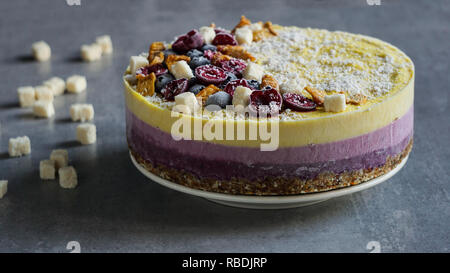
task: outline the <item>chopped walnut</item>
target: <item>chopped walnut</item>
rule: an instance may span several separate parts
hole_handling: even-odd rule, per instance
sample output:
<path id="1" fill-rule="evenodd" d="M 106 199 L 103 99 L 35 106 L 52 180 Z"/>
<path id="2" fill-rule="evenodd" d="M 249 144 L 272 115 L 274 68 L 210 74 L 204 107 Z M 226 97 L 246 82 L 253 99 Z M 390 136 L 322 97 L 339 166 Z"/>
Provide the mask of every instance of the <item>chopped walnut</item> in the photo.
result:
<path id="1" fill-rule="evenodd" d="M 255 61 L 257 59 L 253 56 L 246 50 L 242 46 L 224 45 L 218 45 L 217 48 L 218 51 L 226 55 L 237 58 L 245 60 Z"/>
<path id="2" fill-rule="evenodd" d="M 248 19 L 243 15 L 242 15 L 239 23 L 235 26 L 231 32 L 231 33 L 235 34 L 234 33 L 236 29 L 247 25 L 251 25 L 251 21 Z"/>
<path id="3" fill-rule="evenodd" d="M 314 102 L 319 105 L 322 105 L 324 101 L 324 98 L 326 95 L 325 91 L 321 90 L 320 90 L 313 88 L 307 86 L 306 88 L 305 86 L 305 90 L 311 95 Z"/>
<path id="4" fill-rule="evenodd" d="M 136 76 L 137 80 L 137 89 L 136 87 L 137 92 L 141 94 L 143 96 L 151 96 L 154 94 L 155 90 L 155 86 L 156 76 L 154 72 L 144 76 L 143 74 L 139 74 Z"/>
<path id="5" fill-rule="evenodd" d="M 267 86 L 271 86 L 273 88 L 277 90 L 279 90 L 279 85 L 277 80 L 272 76 L 268 74 L 265 74 L 262 78 L 261 85 L 261 89 L 262 89 Z"/>

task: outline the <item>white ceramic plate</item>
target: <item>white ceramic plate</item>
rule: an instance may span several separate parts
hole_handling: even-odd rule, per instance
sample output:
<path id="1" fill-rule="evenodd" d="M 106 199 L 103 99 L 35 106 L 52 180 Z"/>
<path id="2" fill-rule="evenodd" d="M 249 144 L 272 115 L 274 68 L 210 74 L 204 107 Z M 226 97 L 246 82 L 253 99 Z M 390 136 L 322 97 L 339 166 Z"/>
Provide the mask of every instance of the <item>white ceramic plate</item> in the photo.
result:
<path id="1" fill-rule="evenodd" d="M 360 184 L 348 187 L 323 192 L 284 196 L 255 196 L 235 195 L 209 192 L 190 188 L 164 179 L 148 171 L 139 164 L 130 153 L 131 160 L 139 171 L 147 177 L 165 187 L 188 194 L 205 198 L 213 202 L 229 206 L 244 208 L 259 209 L 279 209 L 292 208 L 306 206 L 325 201 L 329 199 L 346 195 L 370 188 L 387 180 L 399 171 L 405 164 L 408 158 L 409 157 L 404 158 L 402 162 L 394 169 L 384 175 Z"/>

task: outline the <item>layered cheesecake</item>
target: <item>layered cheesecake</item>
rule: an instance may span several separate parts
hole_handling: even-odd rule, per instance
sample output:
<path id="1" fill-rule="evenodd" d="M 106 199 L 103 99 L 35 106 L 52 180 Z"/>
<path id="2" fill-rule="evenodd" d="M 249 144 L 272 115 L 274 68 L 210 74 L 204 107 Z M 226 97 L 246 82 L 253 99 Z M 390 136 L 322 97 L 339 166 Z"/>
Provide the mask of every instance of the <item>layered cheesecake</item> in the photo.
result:
<path id="1" fill-rule="evenodd" d="M 126 104 L 126 135 L 130 152 L 137 162 L 150 172 L 170 181 L 189 187 L 206 191 L 246 195 L 290 195 L 323 191 L 355 185 L 383 175 L 397 166 L 411 151 L 413 140 L 413 121 L 414 67 L 412 61 L 399 49 L 378 39 L 344 32 L 274 25 L 269 22 L 252 22 L 243 16 L 233 30 L 219 28 L 212 24 L 179 36 L 171 43 L 152 42 L 149 51 L 132 57 L 123 78 Z"/>

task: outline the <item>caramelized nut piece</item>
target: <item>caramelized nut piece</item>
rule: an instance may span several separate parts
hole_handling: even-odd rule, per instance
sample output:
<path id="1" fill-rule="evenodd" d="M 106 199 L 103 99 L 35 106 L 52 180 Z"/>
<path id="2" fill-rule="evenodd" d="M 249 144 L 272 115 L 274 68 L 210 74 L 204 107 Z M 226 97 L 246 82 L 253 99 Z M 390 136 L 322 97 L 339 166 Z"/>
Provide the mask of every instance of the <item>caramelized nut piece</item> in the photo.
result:
<path id="1" fill-rule="evenodd" d="M 162 64 L 164 61 L 164 54 L 163 52 L 159 52 L 159 53 L 155 55 L 153 59 L 149 64 L 150 65 Z"/>
<path id="2" fill-rule="evenodd" d="M 218 47 L 217 45 L 217 50 L 222 53 L 229 56 L 245 60 L 255 61 L 256 60 L 254 56 L 253 56 L 246 50 L 242 46 L 224 45 L 219 45 Z"/>
<path id="3" fill-rule="evenodd" d="M 261 86 L 260 88 L 262 89 L 267 86 L 270 86 L 278 91 L 279 89 L 279 85 L 276 79 L 270 75 L 269 74 L 265 74 L 262 78 L 261 82 Z"/>
<path id="4" fill-rule="evenodd" d="M 226 55 L 221 54 L 223 53 L 217 52 L 212 56 L 211 60 L 211 64 L 216 65 L 214 66 L 219 66 L 221 62 L 231 60 L 232 58 L 233 57 Z"/>
<path id="5" fill-rule="evenodd" d="M 324 99 L 324 98 L 326 95 L 325 91 L 321 90 L 320 90 L 306 86 L 305 89 L 312 97 L 314 102 L 319 105 L 323 105 Z"/>
<path id="6" fill-rule="evenodd" d="M 216 24 L 213 22 L 212 22 L 209 27 L 216 28 Z"/>
<path id="7" fill-rule="evenodd" d="M 202 102 L 203 106 L 206 102 L 206 99 L 211 95 L 221 90 L 220 88 L 212 84 L 210 84 L 201 90 L 196 96 L 197 98 L 201 98 L 202 100 Z"/>
<path id="8" fill-rule="evenodd" d="M 247 25 L 251 25 L 251 21 L 244 16 L 243 14 L 240 19 L 240 22 L 235 26 L 231 32 L 231 33 L 235 34 L 234 33 L 236 29 Z"/>
<path id="9" fill-rule="evenodd" d="M 148 59 L 149 63 L 151 63 L 155 57 L 156 56 L 160 56 L 160 52 L 162 53 L 165 49 L 164 43 L 162 42 L 153 42 L 150 46 L 149 50 L 149 54 Z"/>
<path id="10" fill-rule="evenodd" d="M 189 57 L 185 55 L 178 55 L 172 54 L 168 56 L 165 62 L 167 67 L 168 67 L 169 71 L 172 72 L 171 69 L 172 65 L 179 61 L 185 60 L 188 64 L 190 61 L 190 57 Z"/>
<path id="11" fill-rule="evenodd" d="M 156 76 L 154 72 L 151 73 L 145 76 L 141 74 L 136 75 L 137 81 L 137 89 L 136 87 L 137 92 L 144 96 L 153 96 L 153 95 L 155 91 L 155 86 Z"/>
<path id="12" fill-rule="evenodd" d="M 273 22 L 268 21 L 264 23 L 263 27 L 268 30 L 271 34 L 277 36 L 278 34 L 274 29 L 272 23 Z"/>

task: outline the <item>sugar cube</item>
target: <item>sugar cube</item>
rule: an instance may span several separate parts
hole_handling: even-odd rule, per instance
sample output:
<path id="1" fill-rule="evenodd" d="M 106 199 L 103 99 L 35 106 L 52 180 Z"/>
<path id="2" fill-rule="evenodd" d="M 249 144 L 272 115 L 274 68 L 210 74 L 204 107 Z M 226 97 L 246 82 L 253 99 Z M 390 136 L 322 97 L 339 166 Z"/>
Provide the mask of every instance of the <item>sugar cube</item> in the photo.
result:
<path id="1" fill-rule="evenodd" d="M 94 43 L 95 44 L 86 45 L 82 45 L 81 48 L 81 56 L 84 61 L 90 62 L 95 61 L 101 59 L 102 52 L 102 48 L 101 45 Z"/>
<path id="2" fill-rule="evenodd" d="M 81 124 L 77 126 L 76 133 L 76 137 L 78 141 L 82 144 L 86 145 L 87 144 L 92 144 L 96 142 L 96 126 L 93 124 Z"/>
<path id="3" fill-rule="evenodd" d="M 171 71 L 173 75 L 174 75 L 176 79 L 186 78 L 187 79 L 193 78 L 194 76 L 190 67 L 187 63 L 187 62 L 183 60 L 175 63 L 171 66 Z"/>
<path id="4" fill-rule="evenodd" d="M 44 41 L 39 41 L 32 44 L 32 52 L 35 59 L 41 62 L 49 60 L 51 56 L 51 49 L 49 45 Z"/>
<path id="5" fill-rule="evenodd" d="M 52 117 L 55 113 L 53 102 L 45 100 L 37 100 L 33 105 L 33 112 L 36 117 L 47 118 L 48 118 Z"/>
<path id="6" fill-rule="evenodd" d="M 324 98 L 324 105 L 325 111 L 330 112 L 339 112 L 344 111 L 346 107 L 346 103 L 345 94 L 333 94 L 331 95 L 326 95 Z"/>
<path id="7" fill-rule="evenodd" d="M 242 28 L 237 28 L 235 32 L 236 39 L 239 44 L 251 44 L 253 40 L 253 34 L 252 30 L 248 27 L 240 27 Z"/>
<path id="8" fill-rule="evenodd" d="M 185 92 L 175 96 L 175 105 L 173 109 L 174 111 L 181 112 L 186 114 L 190 114 L 196 112 L 200 107 L 200 106 L 195 95 L 191 92 Z"/>
<path id="9" fill-rule="evenodd" d="M 48 86 L 44 85 L 40 85 L 35 87 L 36 100 L 44 100 L 52 102 L 54 98 L 53 93 L 53 91 Z"/>
<path id="10" fill-rule="evenodd" d="M 35 101 L 35 89 L 31 86 L 26 86 L 22 87 L 19 87 L 17 90 L 19 98 L 20 106 L 23 107 L 31 107 Z"/>
<path id="11" fill-rule="evenodd" d="M 216 34 L 213 27 L 202 26 L 204 27 L 200 27 L 199 32 L 203 37 L 206 44 L 211 44 L 212 40 L 215 38 Z"/>
<path id="12" fill-rule="evenodd" d="M 56 161 L 47 159 L 48 160 L 44 160 L 40 161 L 40 168 L 39 166 L 40 172 L 40 178 L 44 180 L 48 180 L 55 179 L 55 171 L 56 173 L 55 166 L 55 162 Z"/>
<path id="13" fill-rule="evenodd" d="M 12 157 L 16 157 L 28 154 L 32 153 L 31 152 L 31 145 L 30 140 L 27 136 L 23 136 L 23 137 L 10 138 L 9 141 L 9 147 L 8 151 L 10 156 Z"/>
<path id="14" fill-rule="evenodd" d="M 55 149 L 57 150 L 53 150 L 50 155 L 50 159 L 54 161 L 56 169 L 67 166 L 68 164 L 68 151 L 63 149 Z"/>
<path id="15" fill-rule="evenodd" d="M 65 166 L 67 167 L 63 167 L 58 170 L 59 179 L 59 183 L 62 188 L 68 189 L 72 189 L 76 187 L 78 183 L 77 180 L 77 174 L 75 168 L 71 166 Z"/>
<path id="16" fill-rule="evenodd" d="M 72 121 L 79 121 L 83 122 L 92 120 L 94 117 L 94 109 L 92 104 L 72 104 L 70 108 L 70 115 L 72 119 Z"/>
<path id="17" fill-rule="evenodd" d="M 100 45 L 102 50 L 102 54 L 110 54 L 113 52 L 113 48 L 111 38 L 109 35 L 103 35 L 96 38 L 96 43 Z"/>
<path id="18" fill-rule="evenodd" d="M 48 80 L 43 82 L 43 86 L 44 85 L 48 87 L 52 90 L 54 96 L 62 95 L 64 92 L 66 88 L 66 84 L 64 80 L 61 78 L 57 77 L 53 77 Z"/>
<path id="19" fill-rule="evenodd" d="M 68 92 L 74 93 L 78 93 L 82 92 L 86 89 L 87 85 L 87 82 L 85 77 L 80 75 L 75 75 L 68 77 L 66 80 L 66 85 Z"/>
<path id="20" fill-rule="evenodd" d="M 263 68 L 259 65 L 255 63 L 252 63 L 250 62 L 245 69 L 243 73 L 244 78 L 250 80 L 256 80 L 260 83 L 264 73 L 264 72 Z"/>
<path id="21" fill-rule="evenodd" d="M 1 200 L 6 193 L 7 193 L 7 189 L 8 181 L 6 180 L 0 180 L 0 198 Z"/>
<path id="22" fill-rule="evenodd" d="M 136 76 L 136 71 L 140 68 L 149 65 L 148 59 L 142 56 L 131 56 L 130 59 L 130 72 L 132 76 Z"/>

